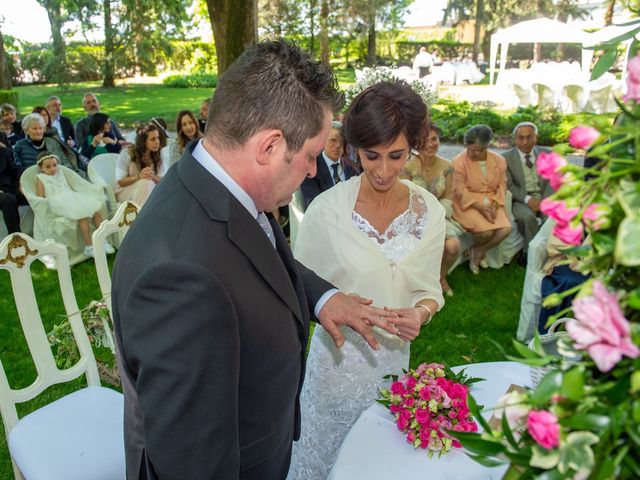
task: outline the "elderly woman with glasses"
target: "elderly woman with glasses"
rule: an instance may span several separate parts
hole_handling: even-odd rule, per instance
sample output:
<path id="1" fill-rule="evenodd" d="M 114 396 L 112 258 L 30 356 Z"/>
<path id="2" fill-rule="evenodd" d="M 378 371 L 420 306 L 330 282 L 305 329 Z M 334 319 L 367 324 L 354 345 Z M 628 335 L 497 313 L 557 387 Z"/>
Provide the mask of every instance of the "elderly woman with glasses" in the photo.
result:
<path id="1" fill-rule="evenodd" d="M 160 156 L 161 142 L 161 134 L 158 127 L 153 124 L 149 124 L 137 130 L 136 143 L 121 151 L 116 167 L 116 182 L 115 195 L 119 202 L 130 200 L 141 206 L 146 202 L 154 188 L 161 180 L 162 172 L 162 161 Z"/>
<path id="2" fill-rule="evenodd" d="M 506 181 L 506 161 L 502 156 L 487 149 L 493 137 L 492 129 L 486 125 L 476 125 L 468 130 L 464 136 L 465 150 L 453 159 L 453 218 L 467 231 L 473 235 L 473 245 L 470 250 L 470 269 L 475 274 L 479 273 L 479 268 L 487 251 L 501 242 L 508 236 L 512 228 L 505 207 Z"/>
<path id="3" fill-rule="evenodd" d="M 25 134 L 25 138 L 17 142 L 14 148 L 14 153 L 17 166 L 21 172 L 31 166 L 36 164 L 37 158 L 40 153 L 47 152 L 57 156 L 61 164 L 71 169 L 85 177 L 85 173 L 80 171 L 75 153 L 67 146 L 56 138 L 45 136 L 46 122 L 39 113 L 32 113 L 24 117 L 21 124 Z"/>

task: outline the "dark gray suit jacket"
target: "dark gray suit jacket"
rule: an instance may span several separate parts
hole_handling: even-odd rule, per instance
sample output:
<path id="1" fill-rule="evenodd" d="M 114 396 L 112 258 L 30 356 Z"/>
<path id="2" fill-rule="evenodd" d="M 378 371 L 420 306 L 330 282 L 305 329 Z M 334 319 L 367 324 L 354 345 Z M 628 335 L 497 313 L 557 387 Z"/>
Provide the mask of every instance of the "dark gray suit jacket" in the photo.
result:
<path id="1" fill-rule="evenodd" d="M 128 478 L 195 479 L 285 479 L 289 465 L 292 440 L 300 435 L 299 395 L 303 380 L 311 308 L 331 286 L 294 260 L 280 228 L 273 222 L 277 253 L 257 222 L 228 191 L 190 155 L 195 142 L 158 185 L 128 233 L 117 257 L 113 275 L 113 305 L 115 329 L 125 400 L 125 437 Z"/>
<path id="2" fill-rule="evenodd" d="M 519 202 L 524 203 L 524 199 L 527 194 L 523 166 L 517 148 L 514 147 L 503 154 L 507 164 L 507 188 L 512 194 L 513 202 Z M 539 176 L 540 180 L 542 198 L 545 198 L 554 192 L 547 180 Z M 534 163 L 541 152 L 547 152 L 551 151 L 549 148 L 536 146 L 532 149 Z"/>

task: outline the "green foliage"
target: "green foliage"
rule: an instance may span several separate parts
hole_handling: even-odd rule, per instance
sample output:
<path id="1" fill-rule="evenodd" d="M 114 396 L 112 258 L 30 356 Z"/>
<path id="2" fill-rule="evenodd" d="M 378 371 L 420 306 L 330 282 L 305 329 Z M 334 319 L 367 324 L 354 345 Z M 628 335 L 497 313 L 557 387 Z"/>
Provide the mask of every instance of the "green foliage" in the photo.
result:
<path id="1" fill-rule="evenodd" d="M 466 101 L 459 102 L 450 100 L 441 100 L 432 111 L 432 119 L 439 127 L 442 131 L 445 139 L 456 142 L 461 142 L 466 131 L 475 124 L 485 124 L 491 127 L 494 133 L 499 133 L 504 131 L 504 118 L 488 106 L 481 104 L 472 104 Z"/>
<path id="2" fill-rule="evenodd" d="M 0 90 L 0 104 L 8 103 L 14 106 L 18 110 L 19 110 L 18 106 L 19 102 L 19 93 L 15 90 Z"/>
<path id="3" fill-rule="evenodd" d="M 218 78 L 216 74 L 211 73 L 208 74 L 173 75 L 169 76 L 163 79 L 163 84 L 168 87 L 179 88 L 190 88 L 194 87 L 201 88 L 216 88 Z"/>
<path id="4" fill-rule="evenodd" d="M 470 52 L 473 46 L 472 44 L 460 42 L 453 40 L 428 40 L 422 41 L 402 40 L 395 42 L 398 58 L 401 60 L 412 62 L 418 50 L 421 46 L 425 46 L 430 53 L 436 51 L 441 58 L 456 58 L 463 57 Z"/>

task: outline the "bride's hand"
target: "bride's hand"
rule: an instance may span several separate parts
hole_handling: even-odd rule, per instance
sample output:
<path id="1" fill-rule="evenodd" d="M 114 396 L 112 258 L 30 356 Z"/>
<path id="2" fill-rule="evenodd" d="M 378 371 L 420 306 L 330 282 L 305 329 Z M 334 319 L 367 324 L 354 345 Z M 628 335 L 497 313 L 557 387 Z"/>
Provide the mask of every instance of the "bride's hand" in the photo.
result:
<path id="1" fill-rule="evenodd" d="M 398 335 L 398 329 L 394 325 L 397 319 L 397 314 L 391 311 L 371 306 L 372 301 L 353 294 L 347 295 L 339 291 L 328 300 L 319 312 L 318 319 L 325 330 L 330 334 L 338 348 L 344 344 L 344 337 L 339 328 L 342 324 L 348 326 L 361 335 L 373 349 L 377 350 L 379 346 L 372 330 L 372 326 L 377 326 L 393 334 Z"/>
<path id="2" fill-rule="evenodd" d="M 421 309 L 413 307 L 401 308 L 392 308 L 384 307 L 387 311 L 396 313 L 399 317 L 392 320 L 392 321 L 398 329 L 397 336 L 406 341 L 411 341 L 419 335 L 421 326 L 423 322 Z"/>

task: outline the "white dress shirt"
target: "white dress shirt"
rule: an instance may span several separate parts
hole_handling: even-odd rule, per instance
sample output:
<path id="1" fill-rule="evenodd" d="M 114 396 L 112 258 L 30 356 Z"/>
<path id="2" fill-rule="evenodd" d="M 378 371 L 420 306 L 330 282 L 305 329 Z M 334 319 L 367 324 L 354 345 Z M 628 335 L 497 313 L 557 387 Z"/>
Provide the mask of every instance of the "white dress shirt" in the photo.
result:
<path id="1" fill-rule="evenodd" d="M 346 179 L 344 169 L 340 160 L 334 161 L 326 155 L 326 154 L 323 150 L 322 156 L 326 164 L 333 181 L 333 174 L 332 165 L 337 164 L 338 166 L 338 176 L 343 183 Z M 334 184 L 335 186 L 335 181 Z"/>

